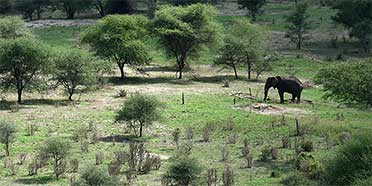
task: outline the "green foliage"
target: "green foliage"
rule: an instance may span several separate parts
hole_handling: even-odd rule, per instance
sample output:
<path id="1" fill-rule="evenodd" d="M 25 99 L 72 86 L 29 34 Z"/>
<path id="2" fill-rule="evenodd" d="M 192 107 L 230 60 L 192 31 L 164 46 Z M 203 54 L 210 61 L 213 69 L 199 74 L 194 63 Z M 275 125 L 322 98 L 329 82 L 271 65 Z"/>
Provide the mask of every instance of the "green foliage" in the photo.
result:
<path id="1" fill-rule="evenodd" d="M 205 3 L 216 4 L 221 0 L 166 0 L 168 1 L 174 5 L 178 6 L 182 6 L 194 4 L 199 3 Z"/>
<path id="2" fill-rule="evenodd" d="M 371 12 L 372 6 L 372 2 L 369 0 L 339 0 L 334 4 L 333 8 L 339 11 L 337 13 L 333 18 L 336 22 L 341 24 L 349 28 L 351 36 L 353 36 L 359 39 L 361 44 L 366 52 L 369 51 L 372 45 L 372 23 L 371 25 L 372 19 Z"/>
<path id="3" fill-rule="evenodd" d="M 11 16 L 7 16 L 9 17 L 0 18 L 0 42 L 2 38 L 3 39 L 9 39 L 24 36 L 30 36 L 28 31 L 25 26 L 25 22 L 19 17 Z"/>
<path id="4" fill-rule="evenodd" d="M 16 139 L 16 132 L 18 131 L 16 126 L 15 125 L 15 124 L 4 121 L 0 121 L 0 143 L 4 144 L 5 149 L 6 153 L 6 156 L 8 156 L 10 155 L 9 148 L 10 144 L 13 143 Z"/>
<path id="5" fill-rule="evenodd" d="M 86 88 L 95 84 L 96 80 L 97 72 L 96 68 L 95 59 L 91 57 L 88 53 L 80 50 L 68 50 L 59 54 L 55 61 L 55 66 L 53 75 L 53 79 L 57 81 L 58 84 L 64 87 L 69 96 L 69 100 L 72 100 L 72 96 L 77 90 L 78 86 L 85 86 Z"/>
<path id="6" fill-rule="evenodd" d="M 372 177 L 370 177 L 366 179 L 358 179 L 352 183 L 352 186 L 371 186 L 372 184 Z"/>
<path id="7" fill-rule="evenodd" d="M 282 184 L 286 186 L 310 186 L 314 185 L 314 184 L 310 182 L 307 178 L 300 173 L 298 172 L 291 174 L 281 181 L 281 185 Z"/>
<path id="8" fill-rule="evenodd" d="M 147 33 L 148 19 L 142 16 L 115 15 L 111 15 L 104 18 L 95 26 L 87 31 L 84 35 L 82 41 L 90 45 L 97 55 L 105 59 L 115 62 L 119 67 L 121 74 L 121 78 L 125 78 L 124 69 L 125 64 L 134 67 L 138 67 L 147 63 L 151 60 L 143 42 L 143 38 Z"/>
<path id="9" fill-rule="evenodd" d="M 65 172 L 66 166 L 66 159 L 70 152 L 71 146 L 70 142 L 61 138 L 57 137 L 53 137 L 48 139 L 47 139 L 41 147 L 40 150 L 40 156 L 44 158 L 47 158 L 52 160 L 53 168 L 54 173 L 57 178 L 59 178 L 59 176 Z"/>
<path id="10" fill-rule="evenodd" d="M 89 166 L 84 167 L 82 171 L 80 172 L 80 176 L 78 180 L 72 183 L 72 186 L 119 186 L 119 185 L 118 181 L 114 178 L 109 176 L 107 171 L 100 167 L 99 167 L 92 165 L 87 165 Z"/>
<path id="11" fill-rule="evenodd" d="M 155 34 L 159 37 L 160 43 L 165 49 L 165 50 L 168 55 L 176 58 L 179 75 L 179 79 L 182 79 L 182 73 L 187 64 L 188 58 L 197 56 L 202 48 L 208 45 L 212 46 L 217 43 L 219 36 L 219 27 L 215 20 L 216 13 L 216 9 L 209 5 L 195 4 L 185 7 L 181 7 L 163 6 L 157 11 L 153 26 Z"/>
<path id="12" fill-rule="evenodd" d="M 167 171 L 163 176 L 162 179 L 162 183 L 164 186 L 181 185 L 189 185 L 195 182 L 200 174 L 201 172 L 201 168 L 198 163 L 196 159 L 186 156 L 181 156 L 172 160 L 172 161 Z"/>
<path id="13" fill-rule="evenodd" d="M 358 179 L 366 179 L 372 176 L 372 136 L 367 132 L 354 136 L 352 140 L 349 141 L 340 147 L 335 156 L 335 157 L 329 160 L 326 165 L 326 178 L 330 183 L 338 185 L 349 185 Z"/>
<path id="14" fill-rule="evenodd" d="M 23 13 L 24 17 L 30 20 L 33 20 L 33 16 L 35 12 L 37 14 L 37 18 L 40 19 L 41 15 L 41 14 L 44 10 L 50 3 L 50 1 L 48 0 L 15 0 L 14 2 L 14 6 L 15 10 L 19 11 L 19 12 Z"/>
<path id="15" fill-rule="evenodd" d="M 104 4 L 106 13 L 109 14 L 128 14 L 133 12 L 134 10 L 134 1 L 128 0 L 106 0 L 105 5 Z"/>
<path id="16" fill-rule="evenodd" d="M 10 0 L 0 0 L 0 14 L 4 14 L 9 12 L 11 10 L 12 6 L 12 1 Z"/>
<path id="17" fill-rule="evenodd" d="M 358 103 L 364 105 L 372 105 L 372 99 L 370 95 L 372 94 L 372 79 L 371 75 L 372 71 L 372 64 L 368 62 L 359 61 L 361 62 L 351 62 L 343 63 L 331 66 L 320 70 L 316 77 L 316 82 L 322 84 L 326 93 L 326 98 L 331 98 L 337 101 L 344 103 Z"/>
<path id="18" fill-rule="evenodd" d="M 76 13 L 87 9 L 91 7 L 92 3 L 92 1 L 88 0 L 50 0 L 52 1 L 51 4 L 58 9 L 59 9 L 65 12 L 66 14 L 66 18 L 69 19 L 73 19 Z"/>
<path id="19" fill-rule="evenodd" d="M 250 13 L 253 19 L 251 20 L 256 21 L 256 16 L 258 12 L 263 5 L 265 5 L 266 1 L 267 0 L 238 0 L 237 3 L 241 6 L 239 7 L 243 9 L 247 9 Z"/>
<path id="20" fill-rule="evenodd" d="M 137 136 L 137 130 L 139 127 L 139 137 L 142 137 L 142 132 L 143 128 L 152 124 L 152 123 L 160 118 L 160 114 L 159 109 L 160 105 L 161 105 L 159 101 L 153 97 L 142 95 L 137 93 L 128 98 L 128 99 L 121 108 L 121 109 L 117 114 L 115 119 L 119 122 L 125 122 L 129 127 L 133 129 Z"/>
<path id="21" fill-rule="evenodd" d="M 26 38 L 20 37 L 22 38 L 18 38 L 10 40 L 5 40 L 1 43 L 0 48 L 0 73 L 2 76 L 0 80 L 3 87 L 7 90 L 15 88 L 18 94 L 18 102 L 21 103 L 21 98 L 24 88 L 31 88 L 35 85 L 39 85 L 39 79 L 41 74 L 45 73 L 48 66 L 48 55 L 47 48 L 45 47 L 39 42 L 33 39 Z"/>
<path id="22" fill-rule="evenodd" d="M 251 71 L 257 66 L 257 71 L 266 70 L 265 68 L 270 65 L 263 62 L 263 56 L 266 49 L 267 44 L 266 33 L 262 28 L 257 25 L 249 23 L 249 21 L 245 19 L 234 20 L 230 27 L 226 30 L 225 44 L 222 50 L 222 54 L 218 61 L 226 65 L 236 67 L 236 65 L 247 65 L 248 74 L 248 78 L 251 79 Z"/>
<path id="23" fill-rule="evenodd" d="M 302 2 L 304 3 L 300 3 L 296 4 L 294 9 L 287 18 L 287 22 L 289 23 L 288 27 L 289 31 L 287 33 L 291 40 L 297 44 L 297 49 L 301 49 L 303 41 L 307 39 L 305 35 L 310 28 L 310 24 L 309 20 L 310 16 L 308 12 L 308 10 L 309 6 L 307 2 Z"/>

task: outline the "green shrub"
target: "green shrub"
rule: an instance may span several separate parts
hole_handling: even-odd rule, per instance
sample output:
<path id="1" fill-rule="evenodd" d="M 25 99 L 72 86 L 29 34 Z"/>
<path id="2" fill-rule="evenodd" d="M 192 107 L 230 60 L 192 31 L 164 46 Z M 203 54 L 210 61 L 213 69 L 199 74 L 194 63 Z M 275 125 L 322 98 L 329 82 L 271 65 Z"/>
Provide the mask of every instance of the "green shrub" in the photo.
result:
<path id="1" fill-rule="evenodd" d="M 281 183 L 282 184 L 286 186 L 309 186 L 313 185 L 307 178 L 300 173 L 298 172 L 291 174 L 282 180 Z"/>
<path id="2" fill-rule="evenodd" d="M 370 177 L 366 179 L 359 179 L 353 182 L 352 186 L 371 186 L 372 184 L 372 177 Z"/>
<path id="3" fill-rule="evenodd" d="M 199 163 L 194 159 L 187 156 L 181 156 L 183 157 L 178 157 L 174 159 L 169 167 L 167 172 L 163 175 L 162 180 L 162 185 L 166 186 L 177 185 L 189 185 L 193 183 L 197 179 L 201 172 L 201 168 L 199 167 Z"/>
<path id="4" fill-rule="evenodd" d="M 316 83 L 323 84 L 326 95 L 327 98 L 331 98 L 337 101 L 344 103 L 356 103 L 368 105 L 372 105 L 372 97 L 370 96 L 372 93 L 372 64 L 367 62 L 359 61 L 361 62 L 351 62 L 343 63 L 325 68 L 320 70 L 316 77 Z"/>
<path id="5" fill-rule="evenodd" d="M 9 148 L 12 142 L 13 143 L 16 139 L 16 132 L 18 131 L 16 126 L 13 123 L 9 123 L 4 121 L 0 121 L 0 143 L 4 144 L 4 147 L 6 152 L 6 156 L 8 156 L 10 155 Z"/>
<path id="6" fill-rule="evenodd" d="M 301 147 L 304 152 L 309 152 L 313 151 L 313 142 L 310 140 L 305 140 L 301 142 Z"/>
<path id="7" fill-rule="evenodd" d="M 367 178 L 372 176 L 372 136 L 368 133 L 357 135 L 353 139 L 347 142 L 339 149 L 334 158 L 329 161 L 326 166 L 326 180 L 331 183 L 339 185 L 347 185 L 352 184 L 354 180 Z"/>
<path id="8" fill-rule="evenodd" d="M 117 186 L 119 185 L 117 180 L 116 179 L 109 176 L 107 172 L 102 168 L 93 165 L 89 165 L 82 170 L 80 174 L 80 178 L 76 181 L 72 183 L 72 186 L 104 186 L 108 185 L 113 186 Z"/>

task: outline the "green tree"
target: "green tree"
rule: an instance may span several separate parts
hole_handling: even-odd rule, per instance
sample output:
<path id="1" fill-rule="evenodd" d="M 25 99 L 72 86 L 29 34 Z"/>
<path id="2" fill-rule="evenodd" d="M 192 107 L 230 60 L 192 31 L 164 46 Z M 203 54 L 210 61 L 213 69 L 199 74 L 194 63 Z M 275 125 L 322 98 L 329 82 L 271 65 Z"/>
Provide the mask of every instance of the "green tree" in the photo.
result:
<path id="1" fill-rule="evenodd" d="M 119 67 L 122 79 L 125 79 L 124 69 L 125 65 L 136 67 L 146 64 L 151 60 L 143 42 L 143 38 L 148 34 L 147 26 L 149 22 L 147 18 L 142 16 L 116 15 L 112 15 L 104 18 L 95 26 L 86 32 L 83 37 L 83 42 L 89 44 L 96 54 L 97 55 L 107 60 L 115 62 Z"/>
<path id="2" fill-rule="evenodd" d="M 68 19 L 74 19 L 75 14 L 78 12 L 80 12 L 89 9 L 92 5 L 92 1 L 88 0 L 52 0 L 52 3 L 56 8 L 61 10 L 65 12 L 67 20 Z"/>
<path id="3" fill-rule="evenodd" d="M 243 65 L 245 60 L 244 55 L 244 51 L 243 53 L 242 47 L 238 41 L 237 43 L 234 37 L 229 36 L 224 39 L 224 45 L 220 50 L 220 55 L 215 62 L 216 63 L 214 64 L 227 66 L 233 68 L 235 77 L 237 79 L 239 78 L 238 74 L 237 69 L 240 65 Z"/>
<path id="4" fill-rule="evenodd" d="M 22 94 L 26 88 L 30 88 L 35 87 L 39 83 L 38 79 L 48 68 L 48 53 L 45 47 L 39 42 L 33 39 L 20 37 L 15 39 L 5 40 L 0 44 L 0 63 L 1 85 L 7 90 L 15 88 L 17 90 L 18 98 L 18 103 L 22 103 Z"/>
<path id="5" fill-rule="evenodd" d="M 357 103 L 367 105 L 372 105 L 372 97 L 369 95 L 372 95 L 372 64 L 363 60 L 358 62 L 350 62 L 334 65 L 321 69 L 318 73 L 316 77 L 316 83 L 321 84 L 322 83 L 326 98 L 331 98 L 339 102 L 346 103 Z"/>
<path id="6" fill-rule="evenodd" d="M 240 19 L 233 22 L 231 27 L 227 31 L 228 35 L 228 39 L 227 43 L 233 45 L 236 50 L 234 51 L 241 63 L 247 65 L 248 79 L 251 79 L 251 72 L 254 70 L 255 64 L 259 64 L 262 59 L 267 46 L 266 32 L 259 26 L 251 23 L 247 20 L 243 19 Z"/>
<path id="7" fill-rule="evenodd" d="M 200 174 L 201 172 L 201 168 L 198 163 L 196 159 L 186 156 L 181 156 L 174 159 L 173 159 L 166 173 L 163 175 L 162 180 L 163 185 L 168 186 L 178 185 L 179 186 L 187 186 L 195 182 Z"/>
<path id="8" fill-rule="evenodd" d="M 106 0 L 105 8 L 108 14 L 126 14 L 133 13 L 134 11 L 134 5 L 135 1 L 129 0 Z"/>
<path id="9" fill-rule="evenodd" d="M 53 169 L 54 175 L 58 178 L 65 172 L 66 166 L 66 159 L 71 149 L 71 145 L 69 141 L 63 139 L 58 137 L 54 137 L 46 140 L 40 149 L 40 156 L 44 158 L 47 158 L 52 160 Z"/>
<path id="10" fill-rule="evenodd" d="M 16 139 L 17 127 L 12 123 L 7 122 L 3 121 L 0 121 L 0 143 L 2 143 L 4 145 L 6 153 L 6 156 L 9 156 L 10 154 L 9 150 L 10 144 L 14 142 Z"/>
<path id="11" fill-rule="evenodd" d="M 161 105 L 159 101 L 153 97 L 143 95 L 136 93 L 129 98 L 124 104 L 121 109 L 117 114 L 115 120 L 118 122 L 123 122 L 131 128 L 137 136 L 137 132 L 139 129 L 139 137 L 142 137 L 143 126 L 144 127 L 151 125 L 152 123 L 160 118 L 159 108 Z"/>
<path id="12" fill-rule="evenodd" d="M 215 22 L 216 10 L 213 6 L 199 4 L 196 4 L 185 7 L 180 7 L 162 6 L 157 12 L 153 27 L 154 27 L 154 31 L 160 40 L 160 44 L 164 47 L 166 52 L 168 55 L 176 58 L 179 75 L 178 79 L 182 79 L 182 72 L 187 64 L 188 58 L 197 56 L 203 47 L 208 46 L 212 47 L 218 39 L 219 33 L 219 25 Z"/>
<path id="13" fill-rule="evenodd" d="M 0 40 L 3 39 L 13 39 L 19 37 L 25 36 L 30 37 L 30 33 L 29 30 L 26 29 L 25 24 L 25 23 L 20 17 L 8 16 L 9 17 L 0 18 Z"/>
<path id="14" fill-rule="evenodd" d="M 97 10 L 101 17 L 104 17 L 106 15 L 105 4 L 106 1 L 104 0 L 92 0 L 92 3 L 96 10 Z"/>
<path id="15" fill-rule="evenodd" d="M 100 167 L 98 167 L 93 165 L 89 165 L 85 167 L 84 167 L 82 171 L 80 173 L 80 178 L 76 181 L 72 183 L 72 186 L 119 186 L 119 185 L 118 181 L 114 178 L 109 176 L 107 171 Z"/>
<path id="16" fill-rule="evenodd" d="M 371 49 L 372 43 L 372 17 L 371 13 L 372 7 L 372 1 L 368 0 L 340 0 L 335 2 L 333 8 L 337 10 L 337 14 L 333 17 L 334 21 L 343 25 L 350 30 L 350 35 L 354 37 L 358 38 L 365 52 L 367 52 Z"/>
<path id="17" fill-rule="evenodd" d="M 90 87 L 96 83 L 96 64 L 94 63 L 95 59 L 91 57 L 88 53 L 78 50 L 68 50 L 63 52 L 56 58 L 55 62 L 55 66 L 53 75 L 53 79 L 59 84 L 57 85 L 62 85 L 65 89 L 69 96 L 69 100 L 72 101 L 72 96 L 77 90 L 79 86 Z"/>
<path id="18" fill-rule="evenodd" d="M 266 2 L 266 0 L 238 0 L 238 4 L 239 4 L 241 9 L 247 9 L 251 15 L 252 17 L 252 21 L 256 21 L 256 16 L 258 12 Z"/>
<path id="19" fill-rule="evenodd" d="M 308 7 L 309 7 L 308 3 L 304 2 L 305 3 L 298 3 L 295 7 L 294 11 L 287 17 L 287 22 L 289 23 L 288 27 L 289 31 L 287 33 L 291 40 L 297 44 L 297 49 L 301 49 L 303 42 L 306 38 L 305 35 L 310 28 L 310 24 L 309 19 L 310 15 L 308 13 Z"/>
<path id="20" fill-rule="evenodd" d="M 41 18 L 41 14 L 50 3 L 49 0 L 15 0 L 14 5 L 14 7 L 17 11 L 22 12 L 25 17 L 26 18 L 30 20 L 30 21 L 33 20 L 33 16 L 35 12 L 37 16 L 37 20 Z"/>

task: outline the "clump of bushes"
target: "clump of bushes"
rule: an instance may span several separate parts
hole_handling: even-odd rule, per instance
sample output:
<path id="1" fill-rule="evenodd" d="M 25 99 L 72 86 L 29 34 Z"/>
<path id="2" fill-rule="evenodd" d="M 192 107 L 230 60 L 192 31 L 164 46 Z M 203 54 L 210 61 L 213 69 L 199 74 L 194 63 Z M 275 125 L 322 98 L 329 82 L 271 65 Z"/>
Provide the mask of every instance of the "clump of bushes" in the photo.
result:
<path id="1" fill-rule="evenodd" d="M 75 186 L 83 186 L 98 185 L 102 185 L 119 186 L 120 185 L 118 180 L 114 177 L 110 177 L 107 172 L 107 171 L 100 167 L 94 166 L 95 165 L 90 165 L 86 167 L 81 171 L 79 179 L 75 181 L 70 185 Z"/>
<path id="2" fill-rule="evenodd" d="M 189 185 L 195 182 L 195 181 L 201 173 L 201 169 L 197 160 L 188 156 L 181 156 L 174 158 L 166 173 L 163 175 L 162 180 L 162 186 L 181 185 Z"/>
<path id="3" fill-rule="evenodd" d="M 281 183 L 282 184 L 286 186 L 309 186 L 313 185 L 305 176 L 298 172 L 291 174 L 282 180 Z"/>
<path id="4" fill-rule="evenodd" d="M 351 62 L 343 63 L 328 67 L 320 70 L 316 77 L 316 83 L 322 84 L 326 93 L 326 97 L 330 98 L 343 103 L 357 103 L 365 105 L 372 105 L 372 97 L 370 96 L 372 93 L 372 64 L 364 61 L 357 62 Z"/>
<path id="5" fill-rule="evenodd" d="M 361 135 L 354 136 L 352 140 L 348 141 L 339 149 L 334 158 L 330 159 L 326 165 L 325 169 L 326 173 L 326 180 L 331 183 L 338 185 L 349 185 L 358 179 L 362 180 L 368 178 L 372 176 L 372 168 L 371 164 L 372 160 L 372 137 L 370 133 L 360 134 Z"/>

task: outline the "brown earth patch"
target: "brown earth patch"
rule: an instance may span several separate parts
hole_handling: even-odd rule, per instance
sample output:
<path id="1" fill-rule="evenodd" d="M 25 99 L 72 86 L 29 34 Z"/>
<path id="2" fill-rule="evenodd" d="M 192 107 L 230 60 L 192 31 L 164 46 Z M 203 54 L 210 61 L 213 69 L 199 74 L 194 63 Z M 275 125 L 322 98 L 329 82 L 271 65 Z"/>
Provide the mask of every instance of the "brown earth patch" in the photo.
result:
<path id="1" fill-rule="evenodd" d="M 269 104 L 261 103 L 253 103 L 255 104 L 248 105 L 244 105 L 234 106 L 235 109 L 252 112 L 259 114 L 268 115 L 281 115 L 285 114 L 292 115 L 302 115 L 307 114 L 310 112 L 297 108 L 293 108 L 278 106 Z"/>

